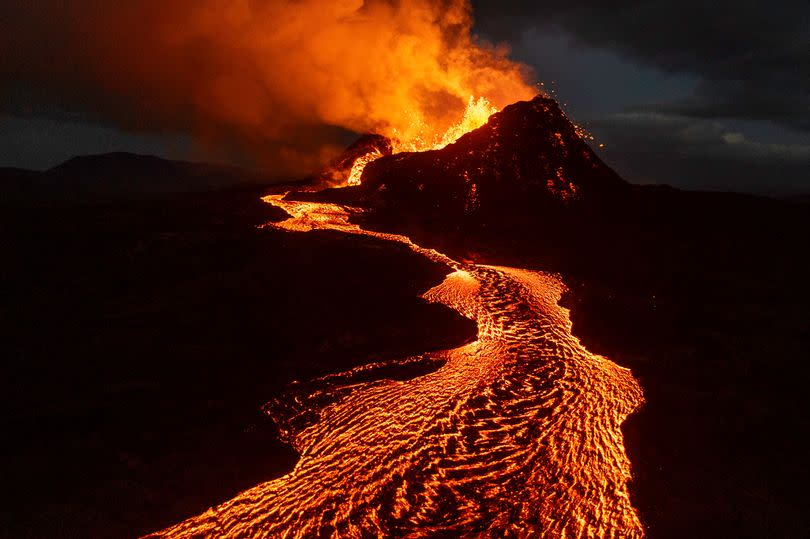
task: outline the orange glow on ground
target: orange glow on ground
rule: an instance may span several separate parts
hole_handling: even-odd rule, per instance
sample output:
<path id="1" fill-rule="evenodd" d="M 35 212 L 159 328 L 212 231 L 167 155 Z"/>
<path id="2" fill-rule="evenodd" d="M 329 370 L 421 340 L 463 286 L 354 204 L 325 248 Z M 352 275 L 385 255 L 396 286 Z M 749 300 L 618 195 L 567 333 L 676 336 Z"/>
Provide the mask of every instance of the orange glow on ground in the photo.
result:
<path id="1" fill-rule="evenodd" d="M 478 340 L 465 346 L 425 356 L 444 361 L 439 370 L 405 381 L 352 382 L 354 371 L 325 377 L 306 389 L 299 389 L 265 406 L 301 458 L 289 474 L 257 486 L 208 511 L 155 534 L 150 537 L 434 537 L 642 537 L 645 533 L 627 492 L 632 470 L 623 445 L 622 422 L 643 403 L 642 390 L 630 371 L 586 350 L 572 333 L 568 311 L 557 304 L 565 287 L 557 277 L 536 271 L 457 262 L 436 251 L 420 247 L 403 236 L 365 231 L 349 222 L 350 210 L 339 205 L 285 201 L 280 194 L 263 199 L 293 216 L 284 222 L 268 225 L 293 232 L 332 230 L 403 243 L 415 252 L 454 269 L 441 284 L 423 294 L 426 300 L 446 305 L 478 323 Z M 418 356 L 403 363 L 423 361 Z M 301 417 L 315 418 L 302 424 Z"/>

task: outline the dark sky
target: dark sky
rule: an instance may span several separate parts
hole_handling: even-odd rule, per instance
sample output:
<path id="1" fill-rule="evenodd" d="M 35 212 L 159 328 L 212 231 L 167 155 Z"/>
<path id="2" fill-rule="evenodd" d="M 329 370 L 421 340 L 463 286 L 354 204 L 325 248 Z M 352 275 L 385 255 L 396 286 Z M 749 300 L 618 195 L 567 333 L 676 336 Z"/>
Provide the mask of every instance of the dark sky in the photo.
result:
<path id="1" fill-rule="evenodd" d="M 574 118 L 586 124 L 606 147 L 602 156 L 629 180 L 641 183 L 663 182 L 690 188 L 764 192 L 810 192 L 810 3 L 805 0 L 688 2 L 671 0 L 615 1 L 577 0 L 573 2 L 474 2 L 481 33 L 513 43 L 513 56 L 532 65 L 542 80 L 556 82 L 557 96 Z"/>
<path id="2" fill-rule="evenodd" d="M 571 2 L 523 1 L 473 2 L 477 33 L 486 40 L 509 43 L 513 58 L 530 65 L 578 123 L 585 124 L 605 147 L 601 155 L 625 178 L 636 183 L 666 183 L 687 188 L 775 193 L 810 192 L 810 3 L 806 0 L 685 2 L 672 0 L 624 1 L 613 2 L 578 0 Z M 184 133 L 131 132 L 94 117 L 93 111 L 77 110 L 31 96 L 31 89 L 2 79 L 0 118 L 0 165 L 45 169 L 75 154 L 122 150 L 191 158 L 192 146 Z"/>

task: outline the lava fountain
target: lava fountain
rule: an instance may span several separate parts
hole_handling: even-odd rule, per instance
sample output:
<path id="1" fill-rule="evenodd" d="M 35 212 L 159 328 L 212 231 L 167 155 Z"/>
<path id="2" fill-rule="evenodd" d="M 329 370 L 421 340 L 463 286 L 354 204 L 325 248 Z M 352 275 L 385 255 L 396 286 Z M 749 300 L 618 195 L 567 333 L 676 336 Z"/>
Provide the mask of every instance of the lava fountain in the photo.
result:
<path id="1" fill-rule="evenodd" d="M 409 359 L 405 362 L 442 361 L 440 369 L 407 381 L 381 380 L 369 383 L 357 382 L 354 376 L 374 365 L 316 380 L 265 406 L 276 421 L 285 438 L 301 456 L 291 473 L 248 490 L 229 501 L 151 536 L 156 537 L 498 537 L 643 537 L 644 531 L 629 496 L 630 464 L 624 448 L 621 424 L 643 401 L 641 388 L 628 370 L 586 350 L 572 334 L 568 311 L 557 304 L 565 287 L 557 277 L 536 271 L 460 263 L 434 250 L 419 247 L 404 236 L 365 231 L 350 222 L 350 209 L 332 204 L 289 201 L 277 194 L 263 199 L 292 215 L 288 220 L 270 226 L 297 233 L 315 230 L 332 230 L 402 243 L 417 253 L 453 269 L 444 282 L 424 294 L 425 300 L 441 303 L 478 322 L 478 340 L 460 348 Z"/>

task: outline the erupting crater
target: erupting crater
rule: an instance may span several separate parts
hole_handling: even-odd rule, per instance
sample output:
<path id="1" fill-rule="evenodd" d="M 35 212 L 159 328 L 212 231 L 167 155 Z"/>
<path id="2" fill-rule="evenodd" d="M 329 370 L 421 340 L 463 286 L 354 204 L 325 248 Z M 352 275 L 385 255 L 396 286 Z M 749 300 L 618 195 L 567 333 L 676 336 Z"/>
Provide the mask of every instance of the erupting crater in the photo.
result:
<path id="1" fill-rule="evenodd" d="M 419 133 L 428 129 L 421 129 L 417 126 L 414 130 L 416 134 L 408 139 L 395 138 L 390 139 L 381 135 L 365 135 L 349 147 L 320 174 L 321 181 L 327 184 L 354 186 L 361 185 L 363 172 L 368 164 L 384 156 L 405 152 L 418 152 L 441 149 L 455 142 L 463 135 L 481 127 L 487 122 L 490 116 L 499 111 L 488 100 L 482 97 L 476 99 L 471 95 L 461 119 L 442 134 L 429 137 Z"/>

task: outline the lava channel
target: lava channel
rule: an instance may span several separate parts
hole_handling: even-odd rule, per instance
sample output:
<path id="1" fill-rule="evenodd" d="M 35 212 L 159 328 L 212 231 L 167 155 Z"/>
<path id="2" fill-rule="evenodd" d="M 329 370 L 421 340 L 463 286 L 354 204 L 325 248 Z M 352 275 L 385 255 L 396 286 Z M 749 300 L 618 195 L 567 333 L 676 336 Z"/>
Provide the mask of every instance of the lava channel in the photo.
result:
<path id="1" fill-rule="evenodd" d="M 478 340 L 462 347 L 428 355 L 444 362 L 437 371 L 406 381 L 351 382 L 352 372 L 329 376 L 329 383 L 284 397 L 316 418 L 295 428 L 289 417 L 275 416 L 300 458 L 292 472 L 247 490 L 231 500 L 149 537 L 438 537 L 642 537 L 645 533 L 627 492 L 631 473 L 620 425 L 643 401 L 642 390 L 630 371 L 586 350 L 572 334 L 568 311 L 557 304 L 565 287 L 557 277 L 537 271 L 459 263 L 436 251 L 419 247 L 403 236 L 366 231 L 349 222 L 350 210 L 336 205 L 287 201 L 275 194 L 264 200 L 287 211 L 292 218 L 269 226 L 299 232 L 324 228 L 404 243 L 418 253 L 454 269 L 441 284 L 423 294 L 426 300 L 443 304 L 478 322 Z"/>

